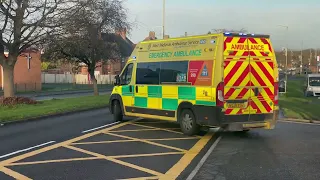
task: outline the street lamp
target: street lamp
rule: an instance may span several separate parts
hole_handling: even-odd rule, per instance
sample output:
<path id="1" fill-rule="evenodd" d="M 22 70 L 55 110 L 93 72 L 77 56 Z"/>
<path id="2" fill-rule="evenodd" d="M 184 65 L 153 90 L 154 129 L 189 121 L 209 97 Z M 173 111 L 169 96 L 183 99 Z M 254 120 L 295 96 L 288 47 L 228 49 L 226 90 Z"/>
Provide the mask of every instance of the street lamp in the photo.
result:
<path id="1" fill-rule="evenodd" d="M 162 28 L 163 40 L 165 37 L 165 0 L 163 0 L 163 24 Z"/>
<path id="2" fill-rule="evenodd" d="M 284 25 L 278 25 L 278 26 L 286 28 L 286 33 L 287 31 L 286 38 L 286 44 L 285 53 L 286 59 L 286 63 L 285 72 L 286 70 L 285 75 L 285 80 L 287 85 L 287 80 L 288 66 L 288 31 L 289 27 Z M 287 90 L 287 87 L 286 88 Z"/>

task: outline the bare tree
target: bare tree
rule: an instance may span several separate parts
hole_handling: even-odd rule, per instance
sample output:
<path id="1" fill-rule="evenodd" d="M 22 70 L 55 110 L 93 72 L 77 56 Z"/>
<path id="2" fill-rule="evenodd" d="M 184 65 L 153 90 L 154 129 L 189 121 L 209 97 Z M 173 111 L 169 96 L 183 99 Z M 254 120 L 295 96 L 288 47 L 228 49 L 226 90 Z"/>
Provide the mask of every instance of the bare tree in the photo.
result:
<path id="1" fill-rule="evenodd" d="M 37 48 L 41 41 L 45 40 L 46 36 L 60 33 L 60 28 L 63 22 L 58 20 L 58 17 L 70 12 L 77 12 L 76 9 L 79 8 L 78 2 L 73 0 L 0 0 L 0 64 L 3 68 L 4 82 L 4 97 L 10 97 L 14 96 L 14 69 L 18 56 L 30 47 Z M 9 54 L 7 57 L 3 55 L 5 50 L 8 50 Z"/>
<path id="2" fill-rule="evenodd" d="M 92 0 L 84 8 L 80 10 L 78 15 L 71 18 L 67 15 L 65 21 L 68 22 L 63 28 L 64 32 L 62 36 L 51 38 L 47 53 L 49 53 L 52 58 L 56 59 L 63 58 L 76 63 L 83 63 L 87 65 L 89 74 L 94 88 L 94 95 L 99 95 L 97 83 L 94 72 L 98 64 L 111 59 L 121 61 L 121 56 L 118 44 L 111 38 L 110 34 L 114 32 L 115 29 L 119 30 L 124 29 L 130 29 L 130 24 L 128 23 L 126 11 L 121 0 Z M 85 3 L 89 0 L 84 0 L 83 3 Z"/>

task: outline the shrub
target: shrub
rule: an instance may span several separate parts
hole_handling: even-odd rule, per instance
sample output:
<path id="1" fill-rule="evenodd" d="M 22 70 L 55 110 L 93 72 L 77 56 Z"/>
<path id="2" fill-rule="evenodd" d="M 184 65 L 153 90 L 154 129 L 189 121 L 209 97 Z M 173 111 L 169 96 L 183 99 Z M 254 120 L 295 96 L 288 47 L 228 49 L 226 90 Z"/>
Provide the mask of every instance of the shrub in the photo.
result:
<path id="1" fill-rule="evenodd" d="M 10 97 L 4 98 L 3 96 L 1 97 L 0 98 L 0 106 L 13 106 L 21 104 L 37 104 L 37 101 L 34 100 L 30 98 L 24 97 Z"/>

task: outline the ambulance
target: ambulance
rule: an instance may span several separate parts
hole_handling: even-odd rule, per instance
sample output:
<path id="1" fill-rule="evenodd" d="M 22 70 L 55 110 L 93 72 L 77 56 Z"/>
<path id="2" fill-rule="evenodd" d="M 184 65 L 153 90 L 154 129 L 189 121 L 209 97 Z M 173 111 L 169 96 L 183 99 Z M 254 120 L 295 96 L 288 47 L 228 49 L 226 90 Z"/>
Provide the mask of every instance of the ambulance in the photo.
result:
<path id="1" fill-rule="evenodd" d="M 168 39 L 144 41 L 137 44 L 120 75 L 115 76 L 115 84 L 110 99 L 110 109 L 115 121 L 122 121 L 124 116 L 171 121 L 179 123 L 182 132 L 187 135 L 193 135 L 198 134 L 201 127 L 219 127 L 227 131 L 237 131 L 246 132 L 253 128 L 274 129 L 279 111 L 278 100 L 279 96 L 278 87 L 278 67 L 274 50 L 270 41 L 270 35 L 231 33 L 221 33 Z"/>

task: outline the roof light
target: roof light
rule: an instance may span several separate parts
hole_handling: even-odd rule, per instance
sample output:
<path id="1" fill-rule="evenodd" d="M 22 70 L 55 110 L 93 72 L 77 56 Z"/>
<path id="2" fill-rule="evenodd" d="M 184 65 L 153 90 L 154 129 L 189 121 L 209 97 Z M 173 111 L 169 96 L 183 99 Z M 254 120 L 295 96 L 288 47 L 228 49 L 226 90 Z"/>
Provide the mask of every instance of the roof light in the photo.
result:
<path id="1" fill-rule="evenodd" d="M 251 34 L 253 36 L 256 34 Z"/>
<path id="2" fill-rule="evenodd" d="M 227 35 L 231 34 L 228 32 L 223 33 L 226 35 Z"/>
<path id="3" fill-rule="evenodd" d="M 136 56 L 134 56 L 131 58 L 136 59 Z"/>
<path id="4" fill-rule="evenodd" d="M 239 33 L 239 35 L 243 35 L 243 33 Z"/>

